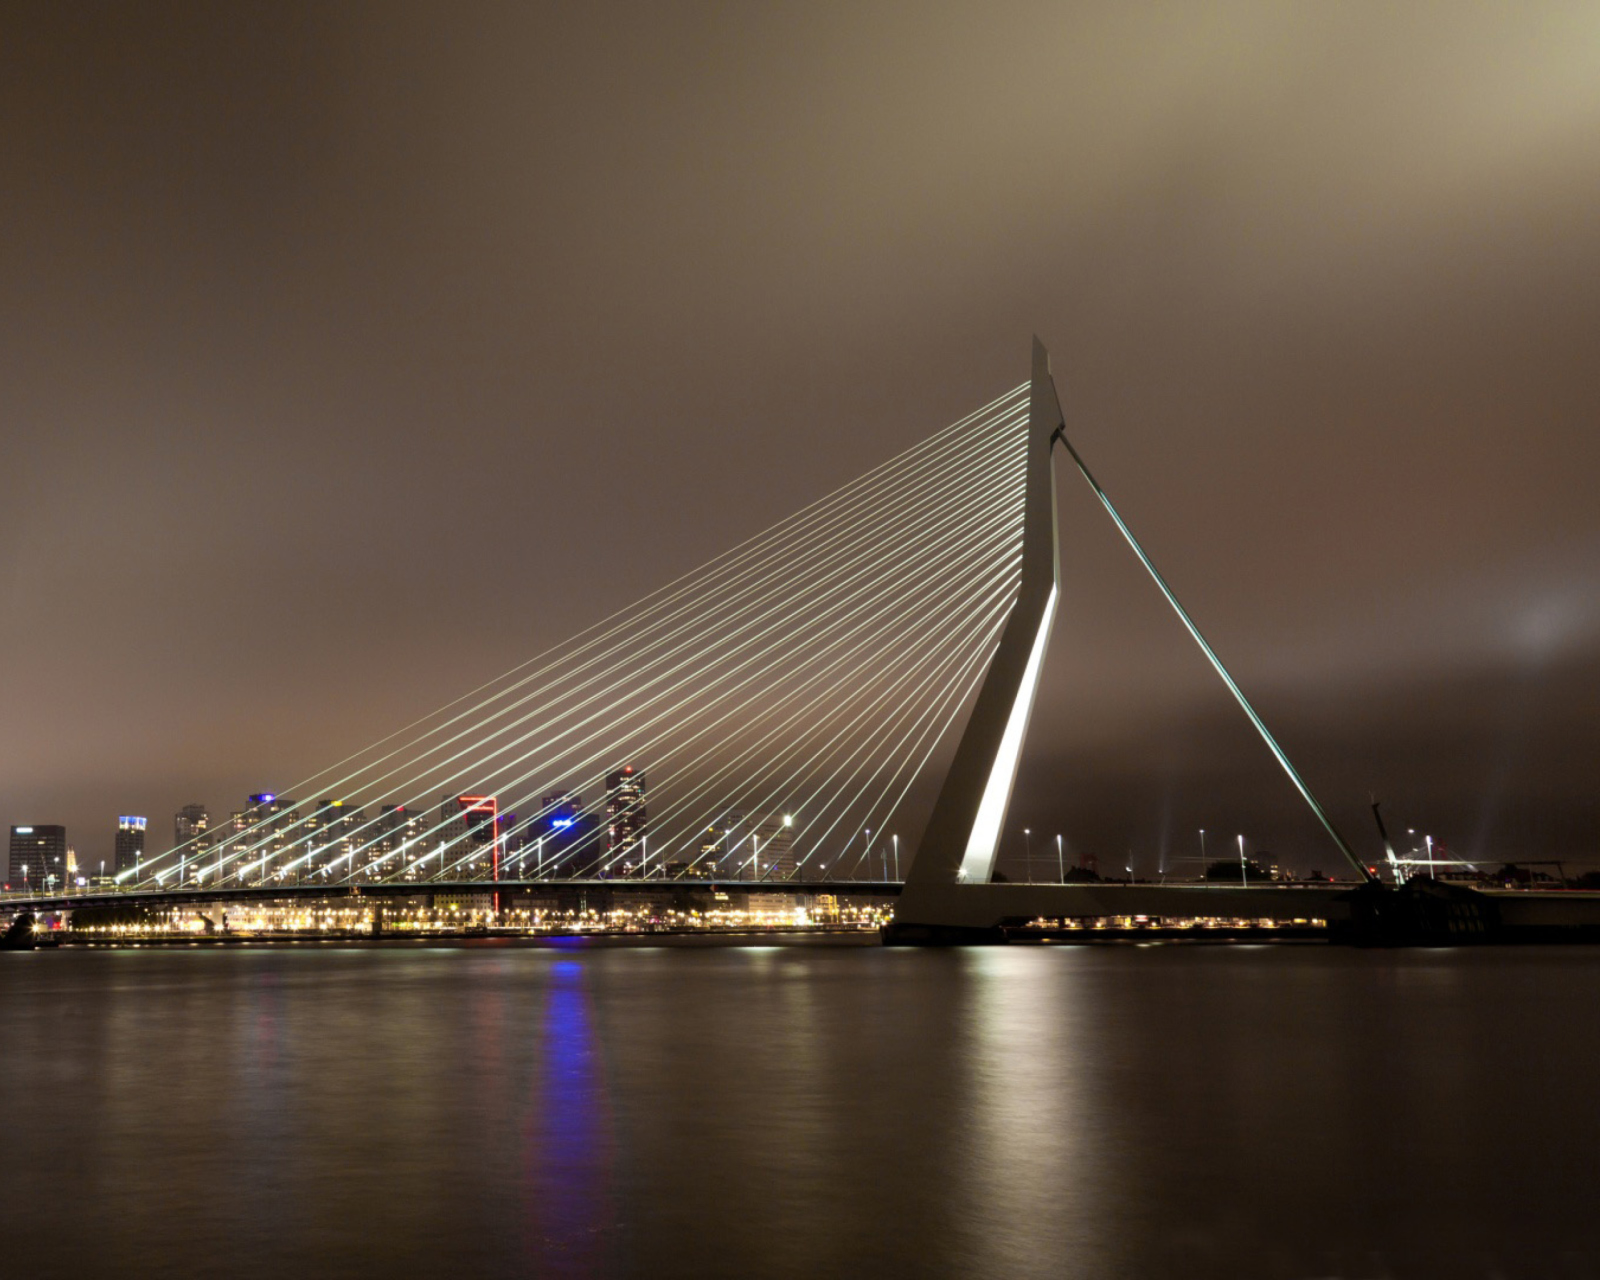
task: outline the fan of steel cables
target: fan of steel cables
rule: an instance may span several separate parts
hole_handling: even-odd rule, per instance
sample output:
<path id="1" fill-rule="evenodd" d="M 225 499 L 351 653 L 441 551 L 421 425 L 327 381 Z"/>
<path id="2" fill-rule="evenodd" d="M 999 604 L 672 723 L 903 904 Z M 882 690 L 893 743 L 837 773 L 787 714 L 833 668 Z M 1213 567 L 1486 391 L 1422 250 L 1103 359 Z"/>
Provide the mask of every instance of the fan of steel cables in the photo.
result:
<path id="1" fill-rule="evenodd" d="M 913 785 L 969 702 L 1015 595 L 1019 567 L 1027 397 L 1024 385 L 672 583 L 439 709 L 276 795 L 258 797 L 230 824 L 146 861 L 124 886 L 568 879 L 592 876 L 741 876 L 752 879 L 873 874 L 874 841 L 883 842 Z"/>

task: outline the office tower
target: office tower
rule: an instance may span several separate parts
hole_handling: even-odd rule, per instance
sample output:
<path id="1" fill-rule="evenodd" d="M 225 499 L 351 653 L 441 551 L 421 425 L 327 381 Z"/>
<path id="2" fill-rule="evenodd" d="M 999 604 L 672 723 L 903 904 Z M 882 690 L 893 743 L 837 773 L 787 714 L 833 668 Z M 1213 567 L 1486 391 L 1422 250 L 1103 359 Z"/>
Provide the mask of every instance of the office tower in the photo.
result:
<path id="1" fill-rule="evenodd" d="M 67 872 L 67 846 L 64 825 L 31 824 L 11 826 L 10 835 L 7 883 L 14 889 L 26 888 L 47 892 L 62 889 Z"/>
<path id="2" fill-rule="evenodd" d="M 233 813 L 225 862 L 230 872 L 244 882 L 258 882 L 273 878 L 286 878 L 285 865 L 294 859 L 288 855 L 290 836 L 300 820 L 296 801 L 270 793 L 259 793 L 248 796 L 246 809 Z"/>
<path id="3" fill-rule="evenodd" d="M 342 878 L 368 865 L 373 859 L 370 845 L 373 835 L 366 818 L 364 809 L 341 803 L 333 826 L 329 857 L 323 863 L 323 874 L 329 878 Z"/>
<path id="4" fill-rule="evenodd" d="M 357 873 L 363 876 L 376 879 L 402 873 L 411 879 L 423 873 L 422 861 L 427 857 L 428 849 L 425 839 L 428 826 L 426 816 L 420 811 L 408 809 L 403 805 L 384 805 L 371 827 L 357 838 L 357 847 L 369 840 L 371 844 L 357 854 Z"/>
<path id="5" fill-rule="evenodd" d="M 204 805 L 196 803 L 184 806 L 174 816 L 174 850 L 180 850 L 185 867 L 206 867 L 213 863 L 207 856 L 213 845 L 213 837 L 209 829 L 209 813 Z M 165 865 L 176 866 L 177 860 L 169 859 Z"/>
<path id="6" fill-rule="evenodd" d="M 791 815 L 776 814 L 763 817 L 754 824 L 750 849 L 748 853 L 752 860 L 750 864 L 751 878 L 770 880 L 788 879 L 793 874 L 796 866 L 793 847 L 793 820 Z"/>
<path id="7" fill-rule="evenodd" d="M 493 874 L 499 858 L 496 797 L 481 795 L 445 796 L 440 805 L 440 828 L 433 843 L 439 857 L 426 868 L 432 874 L 443 873 L 446 880 L 485 878 Z"/>
<path id="8" fill-rule="evenodd" d="M 468 878 L 498 877 L 501 852 L 499 840 L 498 806 L 497 797 L 485 795 L 461 795 L 454 798 L 461 824 L 458 843 L 446 852 L 447 878 Z"/>
<path id="9" fill-rule="evenodd" d="M 284 863 L 285 871 L 303 880 L 317 875 L 325 879 L 348 874 L 352 863 L 359 858 L 361 867 L 378 856 L 365 846 L 375 838 L 375 831 L 366 828 L 365 811 L 350 806 L 341 800 L 325 798 L 315 802 L 300 829 L 292 855 Z"/>
<path id="10" fill-rule="evenodd" d="M 642 855 L 641 844 L 647 832 L 646 785 L 645 774 L 628 765 L 606 777 L 607 801 L 606 807 L 608 863 L 619 867 L 638 863 Z"/>
<path id="11" fill-rule="evenodd" d="M 601 851 L 596 847 L 597 817 L 585 812 L 581 793 L 565 790 L 548 793 L 541 797 L 539 815 L 532 826 L 533 848 L 531 867 L 534 874 L 570 875 L 581 862 L 598 856 Z"/>
<path id="12" fill-rule="evenodd" d="M 713 820 L 702 834 L 698 850 L 699 858 L 697 865 L 708 876 L 730 875 L 736 870 L 739 858 L 733 855 L 742 841 L 744 845 L 742 857 L 748 858 L 750 853 L 748 838 L 750 828 L 742 812 L 730 810 Z"/>
<path id="13" fill-rule="evenodd" d="M 204 805 L 196 803 L 184 806 L 174 815 L 174 847 L 184 844 L 204 835 L 209 830 L 209 813 Z"/>
<path id="14" fill-rule="evenodd" d="M 697 861 L 714 868 L 725 854 L 727 831 L 725 826 L 720 821 L 709 824 L 701 835 L 697 851 Z"/>
<path id="15" fill-rule="evenodd" d="M 453 865 L 469 856 L 465 847 L 468 824 L 458 796 L 448 795 L 441 799 L 437 825 L 432 842 L 434 855 L 425 865 L 424 872 L 432 877 L 451 869 L 451 879 L 462 869 Z"/>
<path id="16" fill-rule="evenodd" d="M 381 806 L 379 814 L 361 840 L 368 846 L 359 857 L 360 868 L 369 868 L 372 875 L 383 875 L 402 866 L 396 860 L 407 840 L 409 824 L 414 815 L 408 813 L 404 805 L 386 804 Z"/>
<path id="17" fill-rule="evenodd" d="M 113 869 L 115 875 L 132 874 L 141 866 L 144 859 L 147 825 L 147 818 L 140 816 L 119 816 L 115 839 Z"/>

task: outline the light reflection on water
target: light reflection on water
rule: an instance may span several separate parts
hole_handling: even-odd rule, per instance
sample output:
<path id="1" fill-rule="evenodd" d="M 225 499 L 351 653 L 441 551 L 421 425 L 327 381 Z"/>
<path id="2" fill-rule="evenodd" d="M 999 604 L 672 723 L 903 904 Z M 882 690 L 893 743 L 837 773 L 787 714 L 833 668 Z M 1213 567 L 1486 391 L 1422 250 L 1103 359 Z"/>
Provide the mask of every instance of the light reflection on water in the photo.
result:
<path id="1" fill-rule="evenodd" d="M 613 1266 L 612 1249 L 619 1222 L 613 1194 L 614 1138 L 604 1070 L 582 964 L 567 959 L 550 965 L 530 1105 L 521 1123 L 526 1148 L 521 1219 L 526 1229 L 524 1254 L 557 1274 L 604 1274 Z"/>
<path id="2" fill-rule="evenodd" d="M 1239 1276 L 1600 1276 L 1590 1230 L 1600 1151 L 1594 1064 L 1600 1060 L 1600 953 L 1560 949 L 1360 953 L 1321 948 L 1026 948 L 920 952 L 839 946 L 543 949 L 491 946 L 138 951 L 0 955 L 0 1273 L 44 1275 Z"/>

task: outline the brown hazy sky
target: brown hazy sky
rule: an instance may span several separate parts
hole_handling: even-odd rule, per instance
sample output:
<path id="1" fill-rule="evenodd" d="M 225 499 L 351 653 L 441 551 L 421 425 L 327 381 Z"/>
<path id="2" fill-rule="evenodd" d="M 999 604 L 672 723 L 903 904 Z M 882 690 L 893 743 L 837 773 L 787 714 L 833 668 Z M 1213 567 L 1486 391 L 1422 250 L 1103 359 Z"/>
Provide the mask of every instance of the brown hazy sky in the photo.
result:
<path id="1" fill-rule="evenodd" d="M 176 805 L 199 799 L 224 815 L 249 790 L 281 787 L 665 581 L 1023 380 L 1032 332 L 1049 344 L 1076 444 L 1351 835 L 1370 852 L 1369 788 L 1394 818 L 1480 856 L 1600 857 L 1600 10 L 1592 5 L 983 4 L 957 5 L 271 4 L 7 4 L 0 18 L 0 586 L 0 823 L 62 821 L 86 860 L 107 856 L 116 813 L 148 813 L 162 849 Z M 1303 865 L 1333 865 L 1293 796 L 1074 476 L 1061 470 L 1064 601 L 1013 815 L 1113 861 L 1192 852 L 1196 828 L 1246 833 Z"/>

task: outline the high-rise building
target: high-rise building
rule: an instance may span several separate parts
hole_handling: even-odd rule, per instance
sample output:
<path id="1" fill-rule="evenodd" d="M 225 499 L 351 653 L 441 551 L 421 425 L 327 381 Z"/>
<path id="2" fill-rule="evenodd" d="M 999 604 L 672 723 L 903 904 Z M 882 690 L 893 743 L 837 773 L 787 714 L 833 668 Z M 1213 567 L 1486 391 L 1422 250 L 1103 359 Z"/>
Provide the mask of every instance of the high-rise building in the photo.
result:
<path id="1" fill-rule="evenodd" d="M 701 835 L 697 852 L 698 856 L 697 861 L 706 864 L 714 870 L 727 852 L 727 828 L 722 819 L 709 824 Z"/>
<path id="2" fill-rule="evenodd" d="M 475 795 L 445 796 L 441 801 L 439 833 L 433 843 L 441 858 L 425 869 L 432 873 L 443 872 L 446 880 L 487 878 L 493 875 L 499 859 L 497 799 L 493 796 Z"/>
<path id="3" fill-rule="evenodd" d="M 346 876 L 370 863 L 372 858 L 369 842 L 372 836 L 363 808 L 345 804 L 340 806 L 334 828 L 330 854 L 322 867 L 325 877 Z"/>
<path id="4" fill-rule="evenodd" d="M 749 853 L 751 878 L 770 880 L 788 879 L 793 874 L 796 867 L 793 846 L 793 820 L 791 815 L 768 815 L 758 820 L 754 825 Z"/>
<path id="5" fill-rule="evenodd" d="M 406 814 L 404 805 L 385 804 L 380 806 L 380 811 L 367 836 L 371 843 L 368 851 L 373 862 L 386 861 L 397 851 L 402 835 Z"/>
<path id="6" fill-rule="evenodd" d="M 284 865 L 287 872 L 302 880 L 318 875 L 328 878 L 334 874 L 345 875 L 350 869 L 349 864 L 360 856 L 363 867 L 375 857 L 365 845 L 374 835 L 367 829 L 364 811 L 347 805 L 344 801 L 325 798 L 316 802 L 298 832 L 295 849 Z"/>
<path id="7" fill-rule="evenodd" d="M 284 864 L 294 859 L 286 857 L 290 835 L 299 822 L 299 812 L 295 801 L 271 792 L 248 795 L 246 809 L 232 813 L 226 862 L 229 872 L 246 882 L 258 882 L 272 878 L 285 878 Z"/>
<path id="8" fill-rule="evenodd" d="M 204 805 L 196 803 L 182 807 L 174 816 L 174 850 L 180 850 L 185 867 L 191 866 L 202 867 L 210 865 L 210 859 L 206 856 L 214 844 L 209 829 L 209 813 Z M 168 860 L 172 866 L 177 866 L 176 861 Z"/>
<path id="9" fill-rule="evenodd" d="M 548 828 L 564 830 L 572 826 L 583 808 L 581 792 L 557 791 L 543 795 L 540 801 L 541 823 Z"/>
<path id="10" fill-rule="evenodd" d="M 209 813 L 203 804 L 195 803 L 184 806 L 174 815 L 174 847 L 196 839 L 204 835 L 209 830 Z"/>
<path id="11" fill-rule="evenodd" d="M 61 825 L 34 824 L 11 826 L 10 831 L 8 875 L 7 882 L 13 889 L 29 888 L 34 890 L 53 891 L 63 888 L 68 870 L 65 827 Z"/>
<path id="12" fill-rule="evenodd" d="M 630 864 L 637 865 L 642 855 L 641 844 L 647 834 L 646 783 L 645 774 L 628 765 L 606 776 L 607 802 L 606 806 L 608 863 L 620 869 Z"/>
<path id="13" fill-rule="evenodd" d="M 744 813 L 734 810 L 729 810 L 713 820 L 701 835 L 698 865 L 711 877 L 732 874 L 737 870 L 738 857 L 731 857 L 743 842 L 742 856 L 747 859 L 750 853 L 748 840 L 749 828 Z"/>
<path id="14" fill-rule="evenodd" d="M 144 860 L 146 835 L 148 820 L 141 816 L 119 816 L 115 839 L 113 869 L 116 876 L 135 872 Z"/>
<path id="15" fill-rule="evenodd" d="M 501 852 L 497 797 L 487 795 L 460 795 L 455 800 L 464 823 L 464 838 L 446 859 L 455 865 L 449 876 L 463 878 L 498 877 Z"/>
<path id="16" fill-rule="evenodd" d="M 358 855 L 358 870 L 375 877 L 389 875 L 403 870 L 423 855 L 424 850 L 420 842 L 426 830 L 426 818 L 421 812 L 393 804 L 381 806 L 380 813 L 367 830 L 358 836 L 357 845 L 367 844 Z"/>
<path id="17" fill-rule="evenodd" d="M 532 854 L 528 866 L 533 874 L 570 875 L 579 865 L 598 856 L 596 833 L 599 825 L 595 815 L 586 813 L 581 792 L 555 791 L 541 797 L 539 814 L 532 826 Z"/>

